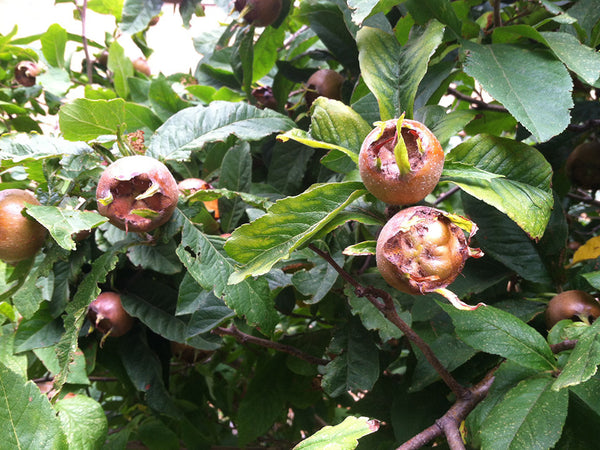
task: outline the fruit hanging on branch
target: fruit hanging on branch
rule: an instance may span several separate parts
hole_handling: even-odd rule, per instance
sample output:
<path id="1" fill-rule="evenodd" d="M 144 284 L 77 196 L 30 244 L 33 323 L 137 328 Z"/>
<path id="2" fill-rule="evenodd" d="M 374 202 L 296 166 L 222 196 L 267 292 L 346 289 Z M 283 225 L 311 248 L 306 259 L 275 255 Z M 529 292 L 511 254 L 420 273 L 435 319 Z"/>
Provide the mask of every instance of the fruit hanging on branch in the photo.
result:
<path id="1" fill-rule="evenodd" d="M 114 292 L 107 291 L 100 294 L 89 306 L 87 315 L 94 328 L 103 334 L 102 342 L 107 336 L 116 337 L 124 336 L 133 326 L 134 320 L 123 308 L 120 295 Z"/>
<path id="2" fill-rule="evenodd" d="M 240 12 L 240 16 L 248 23 L 258 27 L 265 27 L 274 23 L 278 18 L 281 12 L 282 6 L 282 0 L 235 0 L 234 7 L 236 11 Z"/>
<path id="3" fill-rule="evenodd" d="M 600 141 L 592 141 L 586 142 L 575 147 L 567 159 L 565 168 L 568 176 L 573 184 L 584 189 L 600 189 Z"/>
<path id="4" fill-rule="evenodd" d="M 41 205 L 36 197 L 29 191 L 18 189 L 8 189 L 0 191 L 0 259 L 8 263 L 15 263 L 32 257 L 40 250 L 44 243 L 47 235 L 47 230 L 41 224 L 24 214 L 24 210 L 27 204 L 34 205 Z"/>
<path id="5" fill-rule="evenodd" d="M 575 321 L 581 321 L 588 324 L 593 323 L 600 315 L 600 303 L 591 295 L 585 291 L 577 290 L 567 290 L 553 297 L 548 304 L 545 314 L 546 324 L 549 331 L 559 321 L 568 319 Z"/>
<path id="6" fill-rule="evenodd" d="M 342 96 L 342 89 L 344 78 L 341 74 L 334 70 L 328 69 L 320 69 L 313 73 L 309 78 L 306 83 L 305 99 L 309 109 L 315 99 L 321 96 L 337 100 L 341 100 Z"/>
<path id="7" fill-rule="evenodd" d="M 462 302 L 453 294 L 445 289 L 461 273 L 467 258 L 484 256 L 480 249 L 469 248 L 470 238 L 478 230 L 474 223 L 463 217 L 450 214 L 434 208 L 422 206 L 415 206 L 400 211 L 390 219 L 382 229 L 377 240 L 376 251 L 377 267 L 386 282 L 396 289 L 409 294 L 420 295 L 432 292 L 437 292 L 449 299 L 457 308 L 466 309 L 475 308 Z"/>
<path id="8" fill-rule="evenodd" d="M 148 156 L 139 155 L 120 158 L 107 167 L 101 176 L 97 188 L 96 195 L 99 213 L 108 218 L 110 223 L 125 231 L 140 232 L 149 232 L 166 223 L 172 215 L 177 205 L 178 197 L 177 183 L 167 167 L 159 161 Z"/>
<path id="9" fill-rule="evenodd" d="M 417 121 L 402 118 L 378 123 L 376 128 L 369 133 L 363 142 L 359 155 L 359 167 L 361 178 L 366 187 L 375 197 L 384 202 L 393 205 L 408 205 L 416 203 L 422 200 L 431 193 L 439 181 L 443 168 L 445 156 L 442 148 L 437 138 L 425 125 Z"/>

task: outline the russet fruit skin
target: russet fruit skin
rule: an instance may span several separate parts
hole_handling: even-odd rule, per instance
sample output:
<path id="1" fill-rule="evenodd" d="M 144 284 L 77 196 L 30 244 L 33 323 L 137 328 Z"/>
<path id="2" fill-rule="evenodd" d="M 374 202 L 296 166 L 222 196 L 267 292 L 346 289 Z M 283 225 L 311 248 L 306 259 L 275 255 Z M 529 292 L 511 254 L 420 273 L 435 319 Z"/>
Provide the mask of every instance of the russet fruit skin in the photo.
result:
<path id="1" fill-rule="evenodd" d="M 407 173 L 401 174 L 394 155 L 394 146 L 397 141 L 396 132 L 399 119 L 393 119 L 385 122 L 371 131 L 364 140 L 359 155 L 359 169 L 362 180 L 369 192 L 383 202 L 393 205 L 408 205 L 416 203 L 422 200 L 431 193 L 439 181 L 443 169 L 445 157 L 443 149 L 434 134 L 424 125 L 418 121 L 402 119 L 401 134 L 407 147 L 411 170 Z"/>
<path id="2" fill-rule="evenodd" d="M 586 142 L 575 147 L 567 159 L 565 167 L 568 176 L 574 184 L 584 189 L 600 189 L 600 141 L 592 141 Z"/>
<path id="3" fill-rule="evenodd" d="M 342 96 L 342 86 L 344 81 L 344 77 L 336 71 L 329 69 L 320 69 L 313 73 L 306 82 L 305 99 L 309 109 L 315 99 L 321 96 L 337 100 L 341 100 Z"/>
<path id="4" fill-rule="evenodd" d="M 202 190 L 212 189 L 212 186 L 204 180 L 197 178 L 188 178 L 179 182 L 177 186 L 180 194 L 185 196 L 190 195 Z M 208 211 L 214 214 L 215 219 L 217 219 L 221 216 L 219 214 L 218 199 L 206 201 L 203 203 Z"/>
<path id="5" fill-rule="evenodd" d="M 557 323 L 562 320 L 568 319 L 576 321 L 582 321 L 591 323 L 600 316 L 600 303 L 591 295 L 584 291 L 578 290 L 567 290 L 553 297 L 548 304 L 545 314 L 546 324 L 549 330 Z"/>
<path id="6" fill-rule="evenodd" d="M 15 189 L 7 189 L 0 191 L 0 259 L 8 263 L 15 263 L 32 257 L 40 250 L 44 243 L 47 235 L 47 230 L 39 223 L 23 214 L 26 204 L 35 205 L 41 204 L 30 191 Z"/>
<path id="7" fill-rule="evenodd" d="M 382 229 L 377 240 L 376 251 L 377 267 L 386 282 L 400 291 L 415 295 L 423 294 L 448 286 L 461 272 L 468 256 L 481 256 L 468 246 L 469 242 L 462 229 L 456 225 L 440 210 L 423 206 L 416 206 L 401 210 L 390 219 Z"/>
<path id="8" fill-rule="evenodd" d="M 122 305 L 120 295 L 114 292 L 102 292 L 89 306 L 88 311 L 88 317 L 93 326 L 105 336 L 118 337 L 122 336 L 128 332 L 133 326 L 134 320 L 125 310 Z"/>
<path id="9" fill-rule="evenodd" d="M 235 0 L 234 7 L 236 11 L 241 12 L 247 7 L 247 11 L 243 17 L 246 22 L 257 27 L 265 27 L 270 25 L 275 22 L 281 13 L 282 5 L 282 0 Z"/>
<path id="10" fill-rule="evenodd" d="M 121 158 L 109 165 L 102 174 L 98 184 L 96 193 L 98 212 L 109 219 L 110 223 L 125 231 L 140 232 L 149 232 L 166 223 L 172 215 L 177 205 L 179 195 L 176 182 L 173 176 L 165 165 L 156 159 L 142 155 L 135 155 Z"/>

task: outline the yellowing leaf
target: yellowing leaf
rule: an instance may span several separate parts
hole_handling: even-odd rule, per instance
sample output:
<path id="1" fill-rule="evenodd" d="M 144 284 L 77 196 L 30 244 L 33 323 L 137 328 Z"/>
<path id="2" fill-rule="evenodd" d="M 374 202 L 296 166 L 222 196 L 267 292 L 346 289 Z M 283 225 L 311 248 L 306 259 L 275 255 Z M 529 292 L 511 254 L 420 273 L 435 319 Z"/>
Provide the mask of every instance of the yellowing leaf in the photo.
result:
<path id="1" fill-rule="evenodd" d="M 571 264 L 572 265 L 585 260 L 594 259 L 598 258 L 600 255 L 600 236 L 597 236 L 590 239 L 583 245 L 577 249 L 573 257 Z"/>

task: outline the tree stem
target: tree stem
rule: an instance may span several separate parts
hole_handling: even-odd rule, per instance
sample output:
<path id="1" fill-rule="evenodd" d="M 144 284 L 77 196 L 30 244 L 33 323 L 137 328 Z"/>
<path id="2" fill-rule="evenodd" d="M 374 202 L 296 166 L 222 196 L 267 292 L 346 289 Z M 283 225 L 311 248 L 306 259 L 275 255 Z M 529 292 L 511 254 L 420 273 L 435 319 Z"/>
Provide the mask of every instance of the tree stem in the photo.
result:
<path id="1" fill-rule="evenodd" d="M 293 347 L 283 344 L 244 333 L 234 326 L 227 328 L 219 327 L 212 330 L 212 333 L 222 336 L 227 335 L 234 337 L 239 343 L 252 343 L 266 348 L 270 348 L 291 355 L 315 365 L 327 365 L 330 361 L 330 360 L 318 358 Z"/>

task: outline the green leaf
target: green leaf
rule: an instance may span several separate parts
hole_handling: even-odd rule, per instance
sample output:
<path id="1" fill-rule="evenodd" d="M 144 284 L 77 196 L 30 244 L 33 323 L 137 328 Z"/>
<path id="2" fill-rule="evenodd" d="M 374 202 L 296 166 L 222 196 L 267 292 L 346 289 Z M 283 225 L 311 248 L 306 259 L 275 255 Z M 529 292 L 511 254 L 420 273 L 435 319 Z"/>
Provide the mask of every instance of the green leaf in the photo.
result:
<path id="1" fill-rule="evenodd" d="M 72 301 L 68 303 L 64 320 L 65 332 L 56 347 L 60 367 L 60 371 L 56 376 L 54 381 L 56 389 L 60 389 L 65 382 L 70 371 L 70 366 L 77 351 L 78 339 L 79 332 L 85 320 L 88 305 L 99 295 L 100 291 L 98 284 L 104 282 L 109 272 L 113 270 L 117 263 L 120 253 L 124 252 L 126 248 L 126 244 L 117 244 L 93 261 L 91 270 L 80 283 Z"/>
<path id="2" fill-rule="evenodd" d="M 467 195 L 462 195 L 463 203 L 466 214 L 478 225 L 479 231 L 476 237 L 477 243 L 487 255 L 492 257 L 524 278 L 533 282 L 551 285 L 552 278 L 545 264 L 547 257 L 541 252 L 542 248 L 538 245 L 514 222 L 490 206 Z"/>
<path id="3" fill-rule="evenodd" d="M 119 344 L 116 350 L 133 386 L 140 392 L 145 393 L 145 400 L 149 407 L 157 411 L 179 420 L 183 419 L 183 414 L 173 400 L 164 383 L 162 367 L 156 353 L 149 345 L 144 331 L 140 328 L 135 327 L 127 333 L 119 338 Z"/>
<path id="4" fill-rule="evenodd" d="M 93 399 L 84 395 L 75 395 L 74 397 L 64 398 L 55 403 L 55 408 L 58 412 L 58 416 L 66 433 L 68 442 L 70 448 L 87 449 L 102 449 L 108 432 L 108 422 L 102 406 Z"/>
<path id="5" fill-rule="evenodd" d="M 109 51 L 107 67 L 113 74 L 113 81 L 115 89 L 118 95 L 124 99 L 128 97 L 130 90 L 128 84 L 128 78 L 134 76 L 134 70 L 132 62 L 125 54 L 124 48 L 115 40 L 110 45 L 108 51 Z"/>
<path id="6" fill-rule="evenodd" d="M 314 102 L 312 108 L 310 133 L 313 138 L 351 150 L 355 154 L 350 157 L 356 162 L 362 143 L 372 128 L 361 116 L 349 107 L 341 102 L 323 97 L 319 97 Z"/>
<path id="7" fill-rule="evenodd" d="M 51 206 L 28 206 L 27 213 L 47 228 L 52 236 L 60 246 L 66 250 L 70 251 L 76 249 L 76 244 L 72 237 L 76 233 L 83 230 L 89 230 L 107 222 L 106 218 L 95 212 L 67 209 Z"/>
<path id="8" fill-rule="evenodd" d="M 511 314 L 490 306 L 482 306 L 472 311 L 459 310 L 450 305 L 440 303 L 440 305 L 452 318 L 457 334 L 464 342 L 476 349 L 489 353 L 499 355 L 522 366 L 543 371 L 555 370 L 556 362 L 551 350 L 546 341 L 536 330 Z"/>
<path id="9" fill-rule="evenodd" d="M 159 14 L 163 5 L 163 0 L 125 0 L 122 13 L 122 21 L 120 25 L 120 29 L 132 35 L 145 29 L 148 25 L 152 17 L 153 17 Z"/>
<path id="10" fill-rule="evenodd" d="M 326 426 L 308 438 L 302 441 L 294 447 L 294 450 L 319 450 L 325 448 L 329 450 L 354 450 L 358 444 L 358 439 L 366 435 L 376 432 L 379 427 L 379 422 L 375 420 L 371 420 L 365 417 L 358 417 L 348 416 L 344 421 L 337 425 L 333 426 Z"/>
<path id="11" fill-rule="evenodd" d="M 159 243 L 156 245 L 141 245 L 132 247 L 128 252 L 128 256 L 131 263 L 138 267 L 154 271 L 165 274 L 172 275 L 181 272 L 182 268 L 180 263 L 175 254 L 176 245 L 174 241 L 169 241 L 166 243 Z"/>
<path id="12" fill-rule="evenodd" d="M 153 331 L 158 334 L 169 340 L 188 344 L 200 349 L 207 350 L 215 350 L 221 346 L 219 339 L 206 339 L 201 336 L 196 336 L 188 331 L 188 323 L 184 318 L 174 316 L 161 308 L 148 299 L 122 294 L 121 298 L 123 306 L 130 315 L 139 319 Z"/>
<path id="13" fill-rule="evenodd" d="M 387 342 L 391 339 L 400 339 L 403 334 L 398 327 L 385 318 L 380 310 L 375 307 L 371 302 L 362 297 L 358 297 L 352 288 L 347 286 L 345 290 L 350 305 L 352 309 L 352 314 L 359 316 L 364 327 L 369 330 L 374 330 L 378 332 L 383 342 Z M 410 326 L 412 318 L 409 312 L 401 310 L 400 306 L 396 304 L 396 310 L 399 315 Z"/>
<path id="14" fill-rule="evenodd" d="M 466 42 L 462 45 L 467 53 L 464 70 L 467 74 L 477 79 L 488 93 L 506 107 L 511 114 L 529 130 L 538 141 L 543 142 L 559 134 L 566 128 L 570 121 L 569 110 L 574 106 L 571 96 L 572 84 L 571 77 L 562 63 L 556 60 L 546 51 L 533 50 L 520 46 L 505 44 L 480 45 L 474 43 Z"/>
<path id="15" fill-rule="evenodd" d="M 61 321 L 53 318 L 49 310 L 48 303 L 44 302 L 42 307 L 29 319 L 21 322 L 16 332 L 14 343 L 14 352 L 18 353 L 33 349 L 52 346 L 58 342 L 64 331 Z"/>
<path id="16" fill-rule="evenodd" d="M 325 366 L 322 382 L 323 390 L 332 397 L 337 397 L 349 391 L 360 390 L 370 390 L 379 377 L 379 357 L 377 348 L 368 331 L 364 328 L 359 319 L 353 318 L 342 328 L 337 331 L 330 346 L 330 350 L 340 354 Z"/>
<path id="17" fill-rule="evenodd" d="M 63 155 L 67 154 L 71 155 L 89 153 L 93 152 L 92 148 L 82 142 L 71 142 L 59 137 L 46 136 L 34 134 L 16 133 L 0 137 L 0 161 L 3 167 L 11 167 L 16 164 L 22 163 L 25 164 L 27 159 L 39 159 Z"/>
<path id="18" fill-rule="evenodd" d="M 94 11 L 100 14 L 105 14 L 114 16 L 118 23 L 122 18 L 122 13 L 124 0 L 88 0 L 87 6 L 90 10 Z"/>
<path id="19" fill-rule="evenodd" d="M 117 131 L 126 132 L 131 132 L 141 129 L 148 129 L 152 131 L 160 126 L 160 119 L 147 107 L 133 103 L 127 102 L 122 99 L 102 100 L 77 99 L 65 105 L 59 110 L 59 124 L 64 137 L 69 140 L 82 140 L 86 141 L 94 139 L 102 135 L 116 135 Z"/>
<path id="20" fill-rule="evenodd" d="M 553 204 L 553 198 L 550 186 L 552 174 L 551 166 L 541 154 L 534 148 L 511 139 L 485 135 L 479 135 L 452 149 L 447 155 L 442 180 L 454 182 L 471 195 L 493 206 L 511 218 L 533 239 L 541 239 L 550 217 Z"/>
<path id="21" fill-rule="evenodd" d="M 152 80 L 149 91 L 148 98 L 152 106 L 153 111 L 155 111 L 162 121 L 166 120 L 179 111 L 191 105 L 179 97 L 165 77 L 161 75 L 161 76 Z"/>
<path id="22" fill-rule="evenodd" d="M 362 242 L 349 246 L 344 249 L 343 254 L 351 256 L 358 256 L 375 255 L 376 251 L 376 240 L 366 241 Z"/>
<path id="23" fill-rule="evenodd" d="M 285 35 L 285 27 L 280 27 L 276 28 L 272 27 L 266 27 L 260 35 L 254 46 L 253 64 L 252 68 L 253 70 L 252 81 L 255 82 L 268 75 L 271 70 L 274 66 L 279 56 L 278 49 L 283 46 Z"/>
<path id="24" fill-rule="evenodd" d="M 563 388 L 580 384 L 588 380 L 595 375 L 600 364 L 600 321 L 595 321 L 579 338 L 574 350 L 570 354 L 565 366 L 552 386 L 552 390 L 559 390 Z"/>
<path id="25" fill-rule="evenodd" d="M 206 143 L 224 140 L 231 135 L 237 136 L 240 140 L 253 141 L 262 139 L 274 133 L 278 133 L 294 128 L 295 124 L 292 120 L 285 116 L 269 109 L 262 110 L 245 103 L 232 103 L 221 101 L 214 101 L 210 105 L 187 108 L 175 114 L 161 126 L 153 137 L 146 154 L 161 160 L 185 160 L 189 158 L 191 152 L 201 150 Z"/>
<path id="26" fill-rule="evenodd" d="M 31 317 L 38 309 L 44 298 L 38 284 L 41 278 L 47 277 L 50 273 L 54 264 L 60 259 L 64 257 L 64 251 L 54 246 L 50 246 L 41 260 L 36 257 L 36 265 L 30 270 L 20 288 L 13 294 L 12 299 L 14 305 L 22 316 L 27 319 Z"/>
<path id="27" fill-rule="evenodd" d="M 8 369 L 4 364 L 0 364 L 0 401 L 2 405 L 0 409 L 0 420 L 3 424 L 2 439 L 2 448 L 13 449 L 68 449 L 67 440 L 60 423 L 47 397 L 41 393 L 36 385 Z"/>
<path id="28" fill-rule="evenodd" d="M 190 275 L 206 290 L 213 291 L 216 296 L 223 298 L 226 304 L 240 316 L 245 316 L 249 324 L 259 326 L 264 334 L 271 335 L 278 321 L 278 316 L 274 308 L 274 304 L 270 297 L 268 284 L 264 278 L 245 280 L 235 285 L 228 285 L 227 280 L 234 271 L 233 261 L 224 254 L 222 239 L 203 234 L 187 220 L 184 225 L 181 243 L 176 252 L 180 259 L 186 267 Z"/>
<path id="29" fill-rule="evenodd" d="M 492 410 L 481 427 L 482 448 L 523 449 L 550 449 L 558 440 L 568 412 L 568 391 L 552 391 L 550 387 L 555 379 L 549 374 L 542 376 L 529 378 L 522 381 L 507 393 L 501 402 Z"/>
<path id="30" fill-rule="evenodd" d="M 583 45 L 571 34 L 559 32 L 542 32 L 541 34 L 544 38 L 551 49 L 555 54 L 566 66 L 577 74 L 587 83 L 592 85 L 598 81 L 600 77 L 600 54 L 590 47 Z"/>
<path id="31" fill-rule="evenodd" d="M 309 270 L 303 269 L 294 273 L 292 277 L 292 283 L 301 294 L 308 297 L 302 301 L 307 304 L 314 304 L 319 302 L 327 295 L 334 285 L 338 278 L 338 273 L 328 262 L 315 254 L 309 261 L 314 265 Z M 331 256 L 338 265 L 342 266 L 344 262 L 344 257 L 338 253 Z"/>
<path id="32" fill-rule="evenodd" d="M 67 31 L 58 24 L 52 24 L 40 39 L 42 47 L 42 51 L 46 60 L 51 66 L 59 68 L 64 68 L 64 62 L 65 64 L 64 56 L 67 39 Z"/>
<path id="33" fill-rule="evenodd" d="M 410 13 L 414 18 L 416 22 L 422 24 L 427 22 L 434 18 L 440 22 L 449 26 L 450 30 L 452 30 L 457 37 L 461 37 L 462 33 L 462 28 L 461 21 L 457 15 L 453 7 L 453 3 L 449 0 L 409 0 L 406 5 Z"/>
<path id="34" fill-rule="evenodd" d="M 419 85 L 427 72 L 429 60 L 442 41 L 444 30 L 444 26 L 436 20 L 432 20 L 425 29 L 419 30 L 411 35 L 409 41 L 401 49 L 399 56 L 399 86 L 396 88 L 399 96 L 399 108 L 406 114 L 406 118 L 412 119 L 414 114 L 413 107 Z"/>
<path id="35" fill-rule="evenodd" d="M 354 200 L 365 193 L 364 186 L 358 182 L 347 182 L 345 183 L 330 183 L 322 185 L 314 185 L 302 194 L 280 200 L 270 207 L 265 215 L 248 224 L 243 225 L 235 230 L 225 245 L 225 249 L 229 255 L 244 266 L 230 276 L 229 283 L 236 284 L 250 276 L 262 275 L 268 272 L 276 262 L 288 258 L 293 251 L 309 241 L 314 235 Z"/>
<path id="36" fill-rule="evenodd" d="M 358 155 L 353 151 L 344 147 L 342 147 L 336 144 L 332 144 L 316 140 L 305 131 L 300 129 L 295 128 L 277 136 L 277 139 L 285 143 L 289 140 L 292 140 L 312 148 L 314 148 L 339 151 L 357 163 L 358 163 Z"/>
<path id="37" fill-rule="evenodd" d="M 399 116 L 400 112 L 398 93 L 399 65 L 401 48 L 394 35 L 379 29 L 365 26 L 358 31 L 356 41 L 359 51 L 359 62 L 362 76 L 366 84 L 375 96 L 379 105 L 380 119 L 385 121 Z"/>
<path id="38" fill-rule="evenodd" d="M 227 189 L 231 191 L 246 192 L 250 191 L 252 180 L 252 157 L 250 151 L 250 145 L 246 142 L 241 142 L 228 150 L 222 161 L 219 182 L 219 187 Z M 231 199 L 224 199 L 219 201 L 219 206 L 221 229 L 227 233 L 231 232 L 238 224 L 245 212 L 246 206 L 240 196 L 236 196 Z"/>

